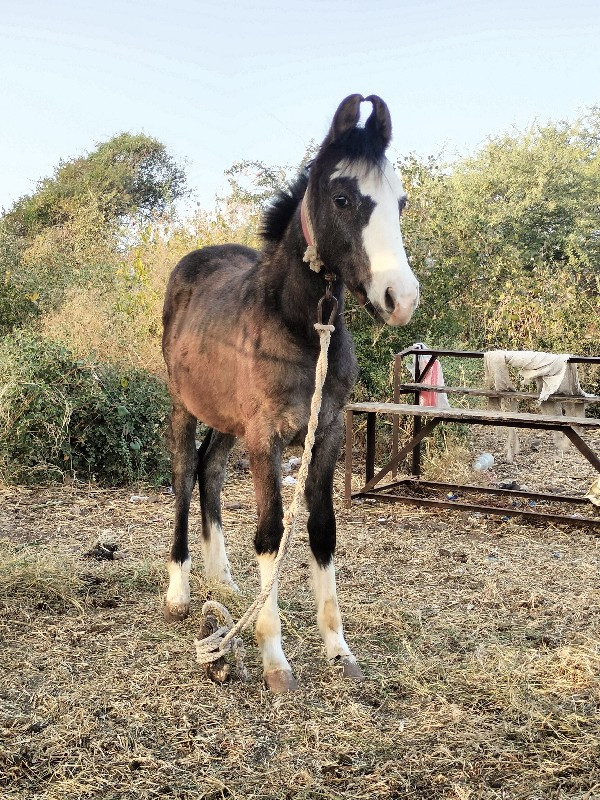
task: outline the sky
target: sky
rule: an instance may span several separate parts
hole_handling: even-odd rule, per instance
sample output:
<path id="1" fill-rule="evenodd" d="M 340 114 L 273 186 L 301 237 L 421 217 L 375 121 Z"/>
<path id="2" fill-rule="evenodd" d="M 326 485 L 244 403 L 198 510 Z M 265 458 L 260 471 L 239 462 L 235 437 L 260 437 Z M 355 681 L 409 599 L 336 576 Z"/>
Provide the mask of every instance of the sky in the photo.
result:
<path id="1" fill-rule="evenodd" d="M 491 136 L 527 128 L 531 123 L 573 119 L 588 107 L 600 104 L 600 0 L 301 0 L 246 0 L 210 2 L 203 0 L 0 0 L 0 208 L 8 209 L 16 199 L 35 190 L 37 181 L 51 174 L 58 163 L 91 151 L 96 144 L 124 131 L 143 132 L 159 139 L 185 168 L 193 197 L 209 210 L 227 186 L 223 171 L 241 159 L 260 160 L 270 165 L 298 165 L 311 141 L 323 139 L 339 102 L 350 93 L 380 94 L 391 110 L 394 132 L 391 157 L 414 152 L 422 156 L 443 152 L 448 159 L 474 152 Z"/>

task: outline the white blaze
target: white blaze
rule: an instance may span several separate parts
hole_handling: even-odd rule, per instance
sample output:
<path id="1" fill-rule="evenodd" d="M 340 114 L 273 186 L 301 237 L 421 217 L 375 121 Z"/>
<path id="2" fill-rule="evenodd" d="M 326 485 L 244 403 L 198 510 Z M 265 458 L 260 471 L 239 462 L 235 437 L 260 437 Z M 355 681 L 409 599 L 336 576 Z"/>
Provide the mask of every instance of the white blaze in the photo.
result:
<path id="1" fill-rule="evenodd" d="M 369 299 L 390 325 L 407 324 L 417 304 L 419 296 L 419 284 L 409 265 L 405 251 L 400 227 L 399 212 L 399 203 L 406 195 L 401 181 L 388 160 L 384 159 L 380 169 L 366 165 L 356 165 L 343 160 L 332 174 L 331 179 L 343 177 L 356 179 L 359 192 L 364 196 L 368 196 L 376 204 L 362 233 L 363 245 L 370 261 L 371 273 L 370 283 L 365 288 Z"/>

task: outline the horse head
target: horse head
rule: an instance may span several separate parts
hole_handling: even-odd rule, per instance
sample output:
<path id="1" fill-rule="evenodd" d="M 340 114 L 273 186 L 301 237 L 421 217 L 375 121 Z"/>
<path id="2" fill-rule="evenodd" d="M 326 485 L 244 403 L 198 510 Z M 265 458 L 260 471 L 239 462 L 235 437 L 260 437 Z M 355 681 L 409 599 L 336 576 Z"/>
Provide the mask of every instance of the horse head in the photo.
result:
<path id="1" fill-rule="evenodd" d="M 391 138 L 391 119 L 387 105 L 376 94 L 365 98 L 355 93 L 343 100 L 336 112 L 329 130 L 311 166 L 305 204 L 308 209 L 319 255 L 329 271 L 335 271 L 362 305 L 390 325 L 404 325 L 409 322 L 419 300 L 419 284 L 409 265 L 402 239 L 400 219 L 406 196 L 402 183 L 385 154 Z M 372 111 L 364 127 L 359 126 L 360 106 L 365 100 L 372 104 Z"/>

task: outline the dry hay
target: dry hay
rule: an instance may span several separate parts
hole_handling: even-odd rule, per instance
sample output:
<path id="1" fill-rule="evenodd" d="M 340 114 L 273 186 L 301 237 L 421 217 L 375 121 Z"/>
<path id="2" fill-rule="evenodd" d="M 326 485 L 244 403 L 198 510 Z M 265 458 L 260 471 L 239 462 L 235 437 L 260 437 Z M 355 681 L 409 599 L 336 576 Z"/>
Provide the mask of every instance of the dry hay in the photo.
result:
<path id="1" fill-rule="evenodd" d="M 43 490 L 2 489 L 0 569 L 0 796 L 6 800 L 56 800 L 66 798 L 302 798 L 308 800 L 410 798 L 581 800 L 600 797 L 600 679 L 598 539 L 588 532 L 553 526 L 534 526 L 445 512 L 425 512 L 397 505 L 355 504 L 350 511 L 341 507 L 342 470 L 336 481 L 339 527 L 338 566 L 340 599 L 348 638 L 367 676 L 363 683 L 345 682 L 325 664 L 307 578 L 307 536 L 301 532 L 284 575 L 281 600 L 285 647 L 302 687 L 294 695 L 272 696 L 262 688 L 257 650 L 247 636 L 247 659 L 251 683 L 207 684 L 194 660 L 193 639 L 200 627 L 199 610 L 208 590 L 199 574 L 200 554 L 197 534 L 192 537 L 195 566 L 192 618 L 175 626 L 164 622 L 160 612 L 172 518 L 172 497 L 166 493 L 132 500 L 130 492 L 71 487 Z M 224 496 L 228 546 L 241 597 L 211 589 L 238 616 L 259 588 L 251 544 L 255 513 L 248 473 L 232 470 Z M 98 541 L 118 546 L 115 561 L 83 557 Z M 523 455 L 530 484 L 534 469 Z M 510 468 L 499 463 L 499 477 Z"/>

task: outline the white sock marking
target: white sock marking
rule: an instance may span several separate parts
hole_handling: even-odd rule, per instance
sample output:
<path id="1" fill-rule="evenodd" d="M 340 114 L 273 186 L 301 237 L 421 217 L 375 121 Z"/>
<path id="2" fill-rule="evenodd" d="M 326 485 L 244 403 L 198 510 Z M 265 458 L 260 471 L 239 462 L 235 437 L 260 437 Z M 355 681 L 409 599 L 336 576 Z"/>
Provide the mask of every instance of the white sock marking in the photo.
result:
<path id="1" fill-rule="evenodd" d="M 324 568 L 320 566 L 311 553 L 310 562 L 313 590 L 317 606 L 317 623 L 325 645 L 328 660 L 332 660 L 339 656 L 348 658 L 354 661 L 354 657 L 345 641 L 342 622 L 337 598 L 334 563 L 332 559 L 328 566 Z"/>
<path id="2" fill-rule="evenodd" d="M 230 567 L 226 552 L 222 527 L 217 523 L 212 520 L 209 524 L 209 538 L 202 537 L 202 546 L 204 561 L 205 576 L 208 582 L 221 583 L 230 587 L 235 591 L 240 591 L 232 578 Z"/>
<path id="3" fill-rule="evenodd" d="M 277 603 L 277 582 L 275 582 L 269 597 L 258 616 L 256 624 L 256 637 L 263 659 L 263 670 L 265 674 L 274 670 L 291 670 L 282 648 L 281 637 L 281 627 Z M 275 554 L 265 554 L 257 556 L 261 578 L 261 589 L 267 585 L 273 573 Z"/>
<path id="4" fill-rule="evenodd" d="M 166 597 L 167 605 L 185 608 L 189 607 L 190 599 L 190 593 L 189 578 L 191 567 L 191 558 L 189 557 L 182 563 L 169 561 L 167 567 L 170 579 Z"/>

